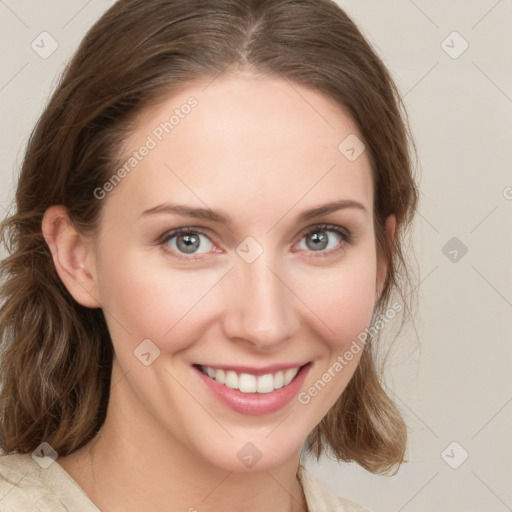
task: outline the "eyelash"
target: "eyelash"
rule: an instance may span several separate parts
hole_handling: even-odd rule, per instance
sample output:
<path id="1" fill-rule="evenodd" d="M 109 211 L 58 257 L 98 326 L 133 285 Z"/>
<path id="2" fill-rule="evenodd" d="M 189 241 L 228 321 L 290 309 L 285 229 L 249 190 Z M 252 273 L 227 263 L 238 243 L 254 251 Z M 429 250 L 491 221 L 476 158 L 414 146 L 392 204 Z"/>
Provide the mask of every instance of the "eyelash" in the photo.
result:
<path id="1" fill-rule="evenodd" d="M 315 257 L 325 257 L 334 255 L 343 249 L 345 244 L 353 245 L 355 239 L 354 235 L 348 230 L 339 226 L 331 224 L 319 224 L 306 229 L 300 233 L 300 241 L 306 236 L 319 231 L 332 231 L 339 235 L 342 239 L 338 247 L 327 251 L 319 251 Z M 166 245 L 170 240 L 182 234 L 201 234 L 209 238 L 208 233 L 204 230 L 200 228 L 186 227 L 182 227 L 166 232 L 158 239 L 157 243 L 162 246 Z M 186 256 L 173 250 L 170 250 L 164 247 L 165 252 L 170 252 L 179 258 L 187 261 L 203 259 L 204 255 L 194 256 L 195 255 Z M 309 251 L 314 253 L 316 251 Z"/>

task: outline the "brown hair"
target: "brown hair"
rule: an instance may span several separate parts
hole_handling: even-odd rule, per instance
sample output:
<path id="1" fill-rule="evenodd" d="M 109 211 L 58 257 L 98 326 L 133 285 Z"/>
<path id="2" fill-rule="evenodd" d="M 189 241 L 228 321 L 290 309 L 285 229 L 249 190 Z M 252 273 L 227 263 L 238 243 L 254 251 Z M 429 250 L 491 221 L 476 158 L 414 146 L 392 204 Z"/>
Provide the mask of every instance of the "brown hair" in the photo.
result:
<path id="1" fill-rule="evenodd" d="M 123 143 L 138 113 L 196 80 L 220 75 L 242 68 L 309 87 L 328 96 L 348 111 L 361 131 L 370 158 L 374 184 L 374 219 L 378 257 L 388 261 L 388 273 L 374 317 L 388 309 L 393 291 L 398 289 L 407 308 L 403 290 L 410 281 L 402 242 L 416 209 L 417 191 L 412 175 L 410 149 L 414 147 L 401 98 L 387 69 L 351 19 L 332 0 L 120 0 L 89 30 L 69 64 L 29 140 L 16 191 L 16 212 L 1 223 L 1 239 L 10 254 L 1 264 L 3 302 L 0 309 L 0 447 L 6 452 L 29 453 L 45 440 L 61 455 L 69 454 L 92 440 L 104 422 L 108 403 L 113 354 L 113 348 L 102 310 L 82 307 L 71 296 L 57 275 L 41 226 L 43 214 L 50 206 L 61 204 L 68 208 L 71 221 L 82 233 L 94 234 L 100 220 L 102 202 L 95 198 L 93 191 L 104 184 L 115 170 Z M 406 428 L 400 413 L 383 389 L 374 351 L 376 336 L 369 337 L 354 375 L 337 402 L 308 437 L 307 448 L 318 457 L 329 447 L 339 460 L 354 461 L 373 473 L 384 473 L 403 462 L 406 445 Z M 385 218 L 394 213 L 398 224 L 395 240 L 388 244 L 385 235 Z"/>

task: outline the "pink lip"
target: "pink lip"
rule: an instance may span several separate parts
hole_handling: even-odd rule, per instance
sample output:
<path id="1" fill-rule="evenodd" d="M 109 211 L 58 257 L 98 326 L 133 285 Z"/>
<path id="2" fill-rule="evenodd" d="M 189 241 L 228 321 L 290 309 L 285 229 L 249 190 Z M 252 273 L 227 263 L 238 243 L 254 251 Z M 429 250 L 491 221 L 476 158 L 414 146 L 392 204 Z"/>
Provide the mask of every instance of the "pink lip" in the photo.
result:
<path id="1" fill-rule="evenodd" d="M 221 369 L 225 371 L 235 371 L 237 374 L 246 373 L 258 376 L 273 373 L 280 371 L 284 371 L 288 369 L 292 369 L 301 367 L 308 363 L 307 360 L 306 362 L 302 362 L 287 364 L 278 364 L 261 368 L 257 368 L 246 366 L 222 365 L 210 365 L 206 364 L 198 365 L 196 366 L 202 366 L 209 367 L 217 369 Z"/>
<path id="2" fill-rule="evenodd" d="M 268 414 L 275 412 L 287 405 L 297 394 L 301 388 L 311 365 L 311 363 L 301 367 L 294 379 L 286 386 L 268 393 L 243 393 L 238 390 L 232 389 L 218 382 L 204 374 L 196 366 L 192 367 L 199 377 L 213 395 L 222 403 L 233 410 L 242 414 L 256 416 Z M 215 367 L 219 369 L 231 369 L 236 372 L 242 368 L 245 372 L 256 374 L 254 369 L 248 369 L 247 367 Z M 276 370 L 269 371 L 269 367 L 263 369 L 259 369 L 257 375 L 269 373 L 285 368 L 295 368 L 300 365 L 290 366 L 280 367 Z"/>

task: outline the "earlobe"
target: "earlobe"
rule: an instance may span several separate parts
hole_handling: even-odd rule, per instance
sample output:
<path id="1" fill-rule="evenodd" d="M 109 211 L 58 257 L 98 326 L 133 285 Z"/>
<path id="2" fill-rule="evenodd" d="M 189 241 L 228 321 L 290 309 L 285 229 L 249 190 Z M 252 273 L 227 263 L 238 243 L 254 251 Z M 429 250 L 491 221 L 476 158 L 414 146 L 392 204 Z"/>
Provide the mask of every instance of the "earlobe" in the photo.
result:
<path id="1" fill-rule="evenodd" d="M 378 262 L 377 271 L 376 303 L 379 302 L 387 275 L 388 271 L 388 262 L 383 259 Z M 386 230 L 386 242 L 390 248 L 392 247 L 395 239 L 397 226 L 396 223 L 396 216 L 393 214 L 387 217 L 385 226 Z"/>
<path id="2" fill-rule="evenodd" d="M 42 233 L 51 252 L 55 268 L 61 280 L 75 300 L 81 305 L 92 308 L 102 307 L 98 298 L 96 276 L 92 248 L 83 235 L 79 233 L 70 221 L 67 208 L 62 205 L 55 205 L 46 210 L 42 223 Z"/>

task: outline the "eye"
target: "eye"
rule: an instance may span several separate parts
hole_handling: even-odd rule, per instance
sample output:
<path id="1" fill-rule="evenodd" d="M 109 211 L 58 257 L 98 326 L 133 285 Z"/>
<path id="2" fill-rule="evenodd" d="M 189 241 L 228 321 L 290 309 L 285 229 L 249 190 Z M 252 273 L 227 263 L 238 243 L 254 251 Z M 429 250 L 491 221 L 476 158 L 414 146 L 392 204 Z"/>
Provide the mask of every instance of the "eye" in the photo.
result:
<path id="1" fill-rule="evenodd" d="M 209 252 L 214 245 L 204 232 L 195 228 L 178 228 L 165 234 L 160 241 L 161 244 L 169 247 L 179 255 L 184 254 L 190 255 L 201 254 Z M 205 249 L 202 251 L 198 251 L 198 249 Z"/>
<path id="2" fill-rule="evenodd" d="M 183 227 L 164 233 L 158 242 L 167 251 L 169 247 L 177 257 L 189 260 L 194 259 L 200 259 L 196 255 L 205 254 L 212 251 L 215 246 L 203 230 L 197 228 L 187 227 Z M 321 224 L 308 229 L 301 233 L 301 243 L 304 238 L 306 247 L 299 245 L 299 249 L 304 249 L 316 253 L 320 253 L 319 256 L 326 256 L 336 253 L 344 247 L 344 243 L 353 244 L 354 238 L 350 231 L 340 226 L 328 224 Z"/>
<path id="3" fill-rule="evenodd" d="M 343 248 L 344 244 L 343 242 L 350 244 L 354 241 L 353 236 L 351 232 L 339 226 L 328 224 L 323 224 L 321 225 L 314 226 L 302 233 L 301 243 L 304 238 L 305 240 L 305 246 L 299 247 L 300 248 L 315 252 L 326 253 L 330 254 Z M 331 236 L 333 232 L 336 236 Z"/>

